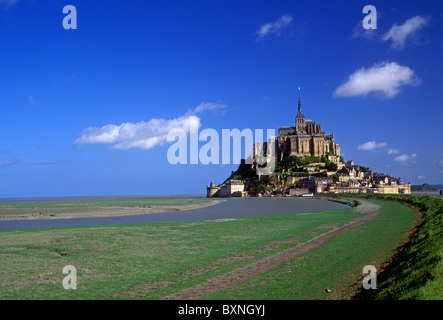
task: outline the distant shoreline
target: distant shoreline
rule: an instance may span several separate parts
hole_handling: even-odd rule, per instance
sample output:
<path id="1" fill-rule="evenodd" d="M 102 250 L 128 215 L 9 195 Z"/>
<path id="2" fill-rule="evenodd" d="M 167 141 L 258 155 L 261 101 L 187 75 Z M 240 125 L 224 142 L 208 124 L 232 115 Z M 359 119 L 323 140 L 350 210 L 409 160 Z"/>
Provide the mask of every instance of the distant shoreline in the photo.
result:
<path id="1" fill-rule="evenodd" d="M 99 196 L 58 196 L 36 197 L 12 197 L 0 198 L 0 203 L 7 202 L 32 202 L 39 201 L 37 202 L 50 201 L 90 201 L 113 200 L 146 200 L 169 199 L 205 199 L 207 195 L 203 194 L 168 194 L 163 195 L 121 195 Z"/>
<path id="2" fill-rule="evenodd" d="M 143 206 L 133 206 L 129 207 L 117 206 L 113 206 L 105 207 L 101 210 L 96 210 L 88 212 L 51 213 L 41 213 L 41 212 L 21 214 L 13 215 L 15 214 L 0 215 L 0 221 L 13 221 L 36 220 L 62 219 L 107 217 L 125 216 L 158 213 L 168 211 L 172 211 L 176 212 L 181 211 L 198 209 L 218 204 L 222 200 L 208 200 L 203 202 L 194 204 L 160 205 L 155 204 Z"/>
<path id="3" fill-rule="evenodd" d="M 440 192 L 439 190 L 431 191 L 433 190 L 425 191 L 416 191 L 412 190 L 411 193 L 414 195 L 427 195 L 437 197 L 442 197 L 439 192 Z"/>

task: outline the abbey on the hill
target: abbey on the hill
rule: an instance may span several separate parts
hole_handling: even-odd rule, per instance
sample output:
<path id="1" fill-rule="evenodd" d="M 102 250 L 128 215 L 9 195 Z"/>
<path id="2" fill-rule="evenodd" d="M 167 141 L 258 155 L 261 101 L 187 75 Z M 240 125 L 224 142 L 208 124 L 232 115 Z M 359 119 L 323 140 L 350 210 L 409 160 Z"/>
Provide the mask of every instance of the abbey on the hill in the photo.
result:
<path id="1" fill-rule="evenodd" d="M 353 164 L 352 160 L 345 162 L 340 153 L 340 148 L 333 134 L 325 134 L 320 125 L 313 121 L 305 119 L 301 106 L 300 91 L 299 93 L 298 109 L 295 120 L 295 126 L 279 128 L 277 137 L 273 137 L 266 142 L 255 143 L 248 162 L 243 160 L 236 171 L 222 184 L 217 186 L 212 182 L 207 187 L 207 197 L 234 197 L 257 196 L 301 196 L 312 195 L 316 193 L 392 193 L 411 194 L 411 183 L 404 184 L 400 178 L 392 177 L 383 173 L 378 173 L 367 167 Z M 260 170 L 269 166 L 272 170 L 268 172 Z M 269 165 L 269 160 L 274 165 Z M 259 161 L 265 158 L 265 162 Z"/>
<path id="2" fill-rule="evenodd" d="M 302 111 L 300 95 L 300 91 L 299 93 L 298 110 L 296 115 L 294 127 L 280 127 L 278 131 L 278 136 L 276 140 L 277 150 L 277 156 L 278 160 L 282 159 L 284 154 L 287 154 L 297 156 L 323 156 L 327 154 L 338 157 L 340 157 L 340 149 L 337 143 L 335 142 L 333 133 L 326 135 L 324 131 L 322 131 L 321 124 L 318 124 L 314 121 L 306 119 Z"/>

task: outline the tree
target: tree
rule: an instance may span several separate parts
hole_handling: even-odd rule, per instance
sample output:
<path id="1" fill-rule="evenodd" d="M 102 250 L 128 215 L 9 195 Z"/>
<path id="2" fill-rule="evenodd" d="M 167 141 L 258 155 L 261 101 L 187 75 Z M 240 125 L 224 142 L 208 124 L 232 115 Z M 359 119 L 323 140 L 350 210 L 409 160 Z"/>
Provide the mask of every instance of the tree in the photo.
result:
<path id="1" fill-rule="evenodd" d="M 337 173 L 348 174 L 349 173 L 347 168 L 345 166 L 341 168 Z"/>
<path id="2" fill-rule="evenodd" d="M 314 176 L 319 177 L 327 177 L 327 175 L 328 177 L 327 172 L 322 172 L 314 174 Z"/>
<path id="3" fill-rule="evenodd" d="M 332 162 L 330 162 L 326 165 L 326 169 L 329 171 L 337 171 L 338 167 L 336 163 Z"/>

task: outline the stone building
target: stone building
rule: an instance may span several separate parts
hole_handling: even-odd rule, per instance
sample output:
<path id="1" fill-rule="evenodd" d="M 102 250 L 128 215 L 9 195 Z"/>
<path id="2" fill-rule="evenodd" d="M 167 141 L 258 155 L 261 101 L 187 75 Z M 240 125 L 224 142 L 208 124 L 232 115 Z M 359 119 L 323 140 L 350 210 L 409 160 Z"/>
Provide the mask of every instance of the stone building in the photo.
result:
<path id="1" fill-rule="evenodd" d="M 298 110 L 295 119 L 295 126 L 291 127 L 280 127 L 278 131 L 278 136 L 276 140 L 277 161 L 281 160 L 285 154 L 288 154 L 296 156 L 323 156 L 327 154 L 340 158 L 340 147 L 335 141 L 333 133 L 328 135 L 322 130 L 321 125 L 311 120 L 305 119 L 302 109 L 300 95 L 299 93 Z"/>
<path id="2" fill-rule="evenodd" d="M 226 183 L 218 186 L 215 186 L 214 182 L 211 182 L 211 184 L 207 186 L 207 196 L 208 198 L 213 197 L 242 197 L 247 196 L 247 193 L 243 190 L 245 190 L 245 185 L 243 181 L 239 180 L 230 180 Z"/>

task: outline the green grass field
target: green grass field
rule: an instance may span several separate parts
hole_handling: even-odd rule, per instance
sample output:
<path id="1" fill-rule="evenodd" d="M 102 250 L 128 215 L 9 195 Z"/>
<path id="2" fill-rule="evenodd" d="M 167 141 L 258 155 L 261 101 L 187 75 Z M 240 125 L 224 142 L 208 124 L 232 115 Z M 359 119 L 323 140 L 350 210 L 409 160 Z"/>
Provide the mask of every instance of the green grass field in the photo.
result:
<path id="1" fill-rule="evenodd" d="M 347 299 L 362 285 L 360 277 L 364 265 L 371 265 L 378 266 L 395 253 L 398 246 L 406 240 L 408 230 L 413 226 L 416 216 L 413 210 L 403 205 L 384 201 L 373 201 L 382 206 L 381 213 L 378 218 L 359 227 L 353 231 L 349 231 L 333 239 L 325 245 L 292 262 L 264 275 L 254 278 L 235 287 L 208 297 L 208 299 L 277 299 L 281 300 L 290 299 Z"/>
<path id="2" fill-rule="evenodd" d="M 0 233 L 0 299 L 157 299 L 247 264 L 310 239 L 335 227 L 343 225 L 358 216 L 354 208 L 338 210 L 299 214 L 248 218 L 229 220 L 176 223 L 153 223 L 109 226 L 10 231 Z M 324 246 L 280 268 L 208 297 L 210 299 L 346 299 L 358 290 L 361 285 L 359 277 L 364 265 L 382 263 L 395 253 L 415 224 L 416 214 L 412 209 L 397 203 L 378 201 L 383 210 L 378 218 L 352 231 L 337 237 Z M 76 266 L 78 279 L 76 290 L 65 290 L 62 285 L 63 275 L 62 270 L 65 265 Z M 326 287 L 332 291 L 325 294 Z"/>

